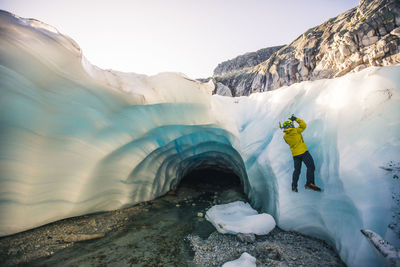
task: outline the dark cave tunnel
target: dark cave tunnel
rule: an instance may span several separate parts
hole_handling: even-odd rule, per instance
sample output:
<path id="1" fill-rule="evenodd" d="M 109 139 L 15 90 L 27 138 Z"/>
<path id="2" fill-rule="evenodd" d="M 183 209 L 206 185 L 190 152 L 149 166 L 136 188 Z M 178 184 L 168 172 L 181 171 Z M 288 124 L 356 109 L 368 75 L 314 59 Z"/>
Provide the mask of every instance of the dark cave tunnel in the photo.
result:
<path id="1" fill-rule="evenodd" d="M 241 180 L 236 174 L 228 169 L 224 169 L 207 166 L 207 167 L 191 169 L 184 175 L 176 190 L 178 196 L 182 195 L 190 201 L 188 204 L 189 208 L 185 210 L 186 205 L 181 206 L 185 211 L 181 219 L 187 221 L 188 225 L 192 225 L 191 232 L 194 234 L 199 236 L 205 240 L 211 233 L 215 231 L 215 227 L 211 223 L 206 220 L 201 220 L 195 219 L 198 212 L 202 213 L 204 217 L 208 209 L 215 205 L 226 204 L 237 201 L 249 202 L 244 192 Z M 187 213 L 193 213 L 194 217 L 187 217 Z"/>
<path id="2" fill-rule="evenodd" d="M 196 169 L 192 170 L 185 175 L 182 179 L 179 186 L 186 186 L 199 187 L 206 186 L 220 188 L 225 188 L 236 187 L 241 186 L 241 182 L 239 177 L 235 173 L 228 171 L 224 171 L 212 168 L 203 168 L 201 169 Z"/>
<path id="3" fill-rule="evenodd" d="M 193 190 L 212 193 L 216 193 L 220 195 L 218 198 L 218 204 L 225 203 L 236 200 L 248 200 L 244 192 L 242 183 L 240 179 L 236 174 L 231 171 L 227 170 L 222 170 L 210 167 L 207 168 L 200 168 L 194 169 L 185 174 L 180 183 L 177 189 L 178 191 L 184 188 L 189 188 Z"/>

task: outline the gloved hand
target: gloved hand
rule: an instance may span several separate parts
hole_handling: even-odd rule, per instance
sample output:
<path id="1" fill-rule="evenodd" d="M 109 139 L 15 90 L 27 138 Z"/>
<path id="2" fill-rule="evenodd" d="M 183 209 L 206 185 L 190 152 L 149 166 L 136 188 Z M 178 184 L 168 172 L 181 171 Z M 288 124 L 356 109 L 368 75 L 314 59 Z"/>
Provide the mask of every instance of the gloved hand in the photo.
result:
<path id="1" fill-rule="evenodd" d="M 289 119 L 292 121 L 296 121 L 297 117 L 293 116 L 295 115 L 293 113 L 292 115 Z"/>

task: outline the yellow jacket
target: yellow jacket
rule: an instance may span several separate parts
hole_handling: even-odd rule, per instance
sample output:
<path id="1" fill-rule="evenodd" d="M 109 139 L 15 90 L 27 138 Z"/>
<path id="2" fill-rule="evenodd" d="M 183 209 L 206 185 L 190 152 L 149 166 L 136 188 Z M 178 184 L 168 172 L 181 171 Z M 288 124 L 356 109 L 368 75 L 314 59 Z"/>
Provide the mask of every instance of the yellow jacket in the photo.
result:
<path id="1" fill-rule="evenodd" d="M 307 147 L 305 143 L 301 134 L 306 128 L 306 124 L 302 119 L 298 118 L 296 120 L 300 126 L 296 128 L 291 128 L 285 129 L 283 130 L 285 134 L 284 135 L 283 137 L 285 141 L 290 147 L 293 157 L 304 153 L 307 151 Z"/>

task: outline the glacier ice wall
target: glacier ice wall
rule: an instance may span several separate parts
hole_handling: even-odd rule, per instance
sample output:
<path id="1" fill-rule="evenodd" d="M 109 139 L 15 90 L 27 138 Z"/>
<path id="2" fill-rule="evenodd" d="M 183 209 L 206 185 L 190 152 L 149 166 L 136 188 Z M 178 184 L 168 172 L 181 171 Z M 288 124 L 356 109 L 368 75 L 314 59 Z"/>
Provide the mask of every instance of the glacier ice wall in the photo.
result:
<path id="1" fill-rule="evenodd" d="M 268 180 L 270 197 L 277 205 L 275 217 L 279 226 L 287 230 L 293 230 L 324 239 L 335 247 L 344 261 L 351 266 L 376 266 L 381 264 L 359 231 L 361 228 L 374 229 L 399 247 L 398 216 L 399 209 L 398 194 L 400 184 L 398 177 L 400 158 L 400 66 L 382 68 L 370 68 L 364 71 L 336 79 L 305 82 L 276 90 L 233 99 L 214 96 L 224 108 L 225 116 L 236 118 L 240 146 L 239 150 L 245 163 L 250 186 L 257 188 L 259 180 Z M 316 164 L 316 184 L 324 189 L 323 193 L 310 192 L 300 188 L 297 194 L 291 192 L 291 180 L 293 169 L 293 160 L 287 144 L 282 139 L 283 134 L 278 125 L 278 121 L 285 121 L 293 113 L 305 120 L 308 125 L 303 135 Z M 255 203 L 264 197 L 262 189 L 255 196 Z M 299 184 L 306 181 L 304 165 Z"/>
<path id="2" fill-rule="evenodd" d="M 182 177 L 193 169 L 210 167 L 233 171 L 241 178 L 245 191 L 254 206 L 272 214 L 280 227 L 322 238 L 333 245 L 345 262 L 351 266 L 373 266 L 378 264 L 378 259 L 360 233 L 359 229 L 372 229 L 395 245 L 400 246 L 397 223 L 399 181 L 394 173 L 400 161 L 400 106 L 399 87 L 400 67 L 372 68 L 336 79 L 300 83 L 274 91 L 237 98 L 211 96 L 212 84 L 203 84 L 176 73 L 165 73 L 150 77 L 131 73 L 101 70 L 85 60 L 77 44 L 50 26 L 35 20 L 22 19 L 0 10 L 0 235 L 8 235 L 63 218 L 95 212 L 120 208 L 157 197 L 176 187 Z M 301 187 L 297 195 L 290 191 L 291 175 L 293 168 L 292 157 L 277 125 L 293 112 L 309 124 L 303 136 L 316 163 L 316 183 L 325 189 L 323 193 L 304 191 Z M 305 181 L 303 170 L 300 182 Z"/>
<path id="3" fill-rule="evenodd" d="M 12 234 L 63 218 L 99 211 L 110 210 L 152 199 L 165 193 L 177 185 L 185 173 L 195 168 L 215 166 L 232 171 L 245 180 L 246 174 L 240 155 L 232 146 L 236 137 L 219 125 L 221 124 L 210 111 L 210 86 L 196 82 L 177 74 L 162 74 L 152 77 L 132 74 L 127 78 L 121 73 L 100 70 L 83 60 L 80 49 L 72 40 L 39 21 L 19 19 L 6 12 L 0 12 L 0 190 L 0 235 Z M 133 90 L 130 83 L 139 84 Z"/>

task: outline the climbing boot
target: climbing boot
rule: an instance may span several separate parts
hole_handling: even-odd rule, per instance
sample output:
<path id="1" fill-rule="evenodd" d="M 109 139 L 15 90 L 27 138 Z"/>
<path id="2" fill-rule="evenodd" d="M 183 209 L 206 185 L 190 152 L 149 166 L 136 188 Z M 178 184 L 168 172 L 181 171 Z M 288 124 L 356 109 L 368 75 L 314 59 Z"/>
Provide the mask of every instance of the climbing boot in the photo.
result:
<path id="1" fill-rule="evenodd" d="M 305 187 L 305 189 L 312 190 L 319 192 L 321 191 L 321 189 L 315 185 L 311 183 L 310 184 L 306 184 Z"/>
<path id="2" fill-rule="evenodd" d="M 297 186 L 292 185 L 292 191 L 294 192 L 298 192 Z"/>

